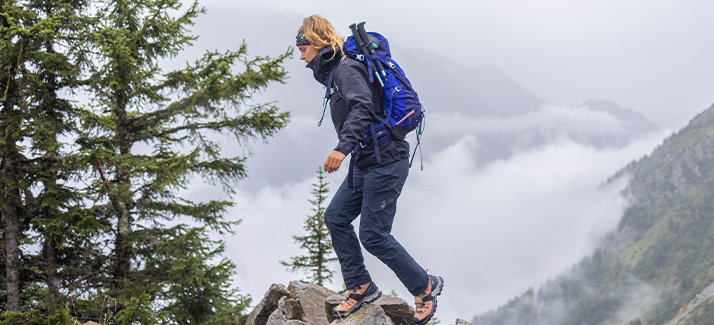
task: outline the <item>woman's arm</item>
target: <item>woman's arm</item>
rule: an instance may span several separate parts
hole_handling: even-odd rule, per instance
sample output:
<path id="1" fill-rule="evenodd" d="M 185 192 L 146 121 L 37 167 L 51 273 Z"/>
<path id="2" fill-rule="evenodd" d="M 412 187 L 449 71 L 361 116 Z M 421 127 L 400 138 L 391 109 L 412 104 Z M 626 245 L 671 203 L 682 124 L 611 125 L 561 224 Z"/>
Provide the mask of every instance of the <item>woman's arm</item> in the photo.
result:
<path id="1" fill-rule="evenodd" d="M 349 112 L 347 118 L 344 122 L 338 145 L 335 150 L 345 155 L 351 152 L 363 138 L 365 132 L 368 128 L 373 120 L 374 113 L 372 94 L 372 88 L 368 78 L 367 69 L 362 63 L 350 59 L 340 64 L 335 75 L 335 83 L 338 87 L 340 96 L 344 99 Z"/>
<path id="2" fill-rule="evenodd" d="M 324 164 L 324 169 L 329 173 L 338 170 L 343 160 L 358 144 L 363 138 L 365 132 L 369 126 L 373 119 L 373 114 L 372 89 L 369 81 L 366 67 L 360 63 L 356 61 L 348 59 L 340 64 L 335 74 L 335 83 L 339 90 L 339 94 L 344 100 L 349 111 L 347 118 L 343 124 L 342 131 L 339 136 L 339 142 L 335 149 L 327 158 Z"/>

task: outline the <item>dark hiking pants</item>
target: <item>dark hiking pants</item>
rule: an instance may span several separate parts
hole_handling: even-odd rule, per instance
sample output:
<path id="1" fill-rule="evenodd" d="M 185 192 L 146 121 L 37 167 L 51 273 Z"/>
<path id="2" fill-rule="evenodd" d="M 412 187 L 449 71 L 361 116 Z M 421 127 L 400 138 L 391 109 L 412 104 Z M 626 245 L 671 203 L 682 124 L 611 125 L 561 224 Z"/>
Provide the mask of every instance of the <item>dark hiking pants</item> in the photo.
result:
<path id="1" fill-rule="evenodd" d="M 347 288 L 352 288 L 372 281 L 364 263 L 360 241 L 366 250 L 386 264 L 397 276 L 413 296 L 427 290 L 428 282 L 427 274 L 390 233 L 396 211 L 396 203 L 408 174 L 408 158 L 365 171 L 354 168 L 353 176 L 354 188 L 348 188 L 346 178 L 336 192 L 325 213 L 324 220 L 330 231 L 333 245 L 341 265 L 342 274 Z M 359 241 L 352 223 L 360 214 Z"/>

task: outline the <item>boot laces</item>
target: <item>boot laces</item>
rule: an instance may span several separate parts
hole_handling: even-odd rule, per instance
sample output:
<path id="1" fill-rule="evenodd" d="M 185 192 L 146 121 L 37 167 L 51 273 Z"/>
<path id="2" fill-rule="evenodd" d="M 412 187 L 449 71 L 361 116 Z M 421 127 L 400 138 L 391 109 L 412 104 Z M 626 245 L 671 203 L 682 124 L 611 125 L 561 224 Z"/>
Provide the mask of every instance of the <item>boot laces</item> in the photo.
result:
<path id="1" fill-rule="evenodd" d="M 426 304 L 421 298 L 422 297 L 418 297 L 418 299 L 415 299 L 416 311 L 416 313 L 421 314 L 427 311 L 429 307 Z"/>
<path id="2" fill-rule="evenodd" d="M 348 296 L 352 293 L 358 293 L 357 286 L 357 288 L 350 289 L 348 290 L 344 299 L 340 304 L 340 305 L 345 306 L 349 306 L 353 304 L 349 302 L 352 300 L 354 300 Z"/>

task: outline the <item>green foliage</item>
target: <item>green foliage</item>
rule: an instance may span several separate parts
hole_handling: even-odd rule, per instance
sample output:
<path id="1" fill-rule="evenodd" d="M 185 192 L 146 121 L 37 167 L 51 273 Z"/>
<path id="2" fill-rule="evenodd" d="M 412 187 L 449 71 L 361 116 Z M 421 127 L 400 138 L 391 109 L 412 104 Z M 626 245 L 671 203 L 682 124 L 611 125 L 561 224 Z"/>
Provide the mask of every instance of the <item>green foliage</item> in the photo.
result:
<path id="1" fill-rule="evenodd" d="M 4 85 L 0 101 L 2 108 L 0 115 L 0 163 L 2 170 L 0 191 L 4 218 L 3 229 L 3 246 L 6 250 L 6 256 L 20 256 L 20 261 L 2 260 L 2 268 L 8 276 L 3 286 L 8 288 L 8 295 L 3 297 L 0 308 L 17 311 L 30 309 L 39 305 L 51 311 L 59 306 L 59 283 L 72 283 L 80 277 L 75 266 L 88 261 L 82 257 L 88 249 L 63 249 L 69 242 L 80 242 L 87 238 L 87 229 L 73 223 L 83 215 L 77 212 L 77 205 L 82 199 L 77 190 L 68 184 L 73 176 L 72 155 L 64 151 L 66 144 L 59 141 L 59 137 L 72 137 L 75 131 L 75 109 L 68 98 L 63 98 L 59 94 L 74 91 L 81 85 L 79 66 L 84 65 L 84 49 L 87 42 L 81 36 L 90 22 L 84 14 L 87 3 L 81 0 L 26 0 L 26 1 L 0 1 L 0 83 Z M 29 244 L 41 244 L 42 251 L 24 250 Z"/>
<path id="2" fill-rule="evenodd" d="M 284 82 L 287 76 L 282 64 L 291 52 L 275 57 L 249 57 L 245 43 L 236 51 L 208 52 L 182 69 L 165 73 L 158 68 L 161 61 L 173 58 L 197 38 L 187 32 L 196 17 L 205 11 L 195 2 L 182 12 L 179 0 L 111 0 L 105 1 L 67 0 L 0 0 L 0 149 L 1 243 L 7 254 L 0 254 L 0 268 L 12 277 L 0 276 L 0 284 L 9 294 L 0 296 L 0 311 L 13 310 L 3 315 L 0 323 L 63 324 L 69 315 L 81 323 L 90 320 L 108 324 L 233 324 L 251 301 L 230 284 L 236 266 L 225 258 L 224 242 L 211 240 L 209 234 L 231 234 L 240 220 L 224 220 L 235 183 L 246 177 L 245 156 L 225 156 L 220 144 L 221 139 L 233 140 L 249 152 L 250 141 L 265 141 L 288 123 L 289 114 L 270 104 L 247 104 L 254 94 L 274 82 Z M 193 178 L 221 186 L 228 198 L 196 203 L 179 196 Z M 76 92 L 88 93 L 92 100 L 87 106 L 76 106 Z M 26 249 L 37 244 L 41 249 Z"/>
<path id="3" fill-rule="evenodd" d="M 291 272 L 304 271 L 307 275 L 309 280 L 319 285 L 323 285 L 327 281 L 331 282 L 334 272 L 329 269 L 329 264 L 337 261 L 337 257 L 331 257 L 333 253 L 333 248 L 329 232 L 324 221 L 325 203 L 329 190 L 326 186 L 330 184 L 324 181 L 325 177 L 320 166 L 317 171 L 317 176 L 318 180 L 317 184 L 312 184 L 313 188 L 312 192 L 314 199 L 309 201 L 313 206 L 312 210 L 314 214 L 308 216 L 305 220 L 303 228 L 308 234 L 304 236 L 293 236 L 295 243 L 299 243 L 301 248 L 307 251 L 306 255 L 294 257 L 291 257 L 291 262 L 279 261 L 282 265 L 287 267 Z"/>
<path id="4" fill-rule="evenodd" d="M 152 297 L 146 293 L 142 293 L 140 294 L 136 294 L 130 297 L 128 301 L 124 301 L 124 306 L 116 316 L 116 321 L 120 324 L 156 324 L 158 319 L 157 314 L 152 307 Z"/>
<path id="5" fill-rule="evenodd" d="M 102 266 L 108 271 L 88 281 L 92 286 L 106 288 L 117 308 L 106 311 L 117 324 L 149 323 L 213 324 L 230 322 L 249 304 L 249 299 L 229 286 L 236 265 L 221 257 L 224 252 L 223 243 L 209 240 L 208 233 L 231 234 L 238 221 L 224 220 L 225 210 L 233 205 L 230 199 L 194 202 L 176 195 L 177 191 L 187 188 L 191 178 L 205 179 L 209 184 L 220 184 L 230 198 L 234 184 L 246 176 L 245 156 L 225 157 L 216 136 L 225 136 L 243 145 L 255 139 L 265 140 L 287 124 L 290 115 L 271 105 L 244 105 L 255 91 L 263 89 L 271 82 L 284 82 L 285 74 L 282 64 L 289 52 L 276 58 L 262 57 L 248 59 L 245 44 L 237 51 L 209 52 L 183 69 L 164 73 L 158 67 L 160 60 L 169 59 L 191 44 L 196 37 L 187 33 L 187 28 L 203 10 L 195 2 L 181 13 L 181 2 L 171 0 L 128 1 L 105 1 L 97 12 L 97 22 L 91 36 L 97 47 L 97 56 L 88 85 L 94 101 L 79 114 L 82 128 L 77 142 L 81 156 L 78 162 L 94 180 L 86 192 L 95 204 L 90 211 L 107 226 L 103 234 L 105 245 L 113 250 L 111 262 Z M 232 72 L 235 63 L 243 63 L 243 73 Z M 139 145 L 151 148 L 151 152 L 138 149 Z M 189 226 L 186 221 L 199 226 Z"/>
<path id="6" fill-rule="evenodd" d="M 40 310 L 34 310 L 27 312 L 6 312 L 0 316 L 0 325 L 76 325 L 77 323 L 73 318 L 69 316 L 67 312 L 63 310 L 57 310 L 55 314 L 51 316 L 47 316 L 41 313 Z"/>
<path id="7" fill-rule="evenodd" d="M 683 325 L 685 324 L 690 325 L 705 325 L 714 323 L 714 302 L 710 300 L 703 303 L 694 312 L 690 312 L 690 317 L 686 319 L 686 323 L 680 324 Z"/>

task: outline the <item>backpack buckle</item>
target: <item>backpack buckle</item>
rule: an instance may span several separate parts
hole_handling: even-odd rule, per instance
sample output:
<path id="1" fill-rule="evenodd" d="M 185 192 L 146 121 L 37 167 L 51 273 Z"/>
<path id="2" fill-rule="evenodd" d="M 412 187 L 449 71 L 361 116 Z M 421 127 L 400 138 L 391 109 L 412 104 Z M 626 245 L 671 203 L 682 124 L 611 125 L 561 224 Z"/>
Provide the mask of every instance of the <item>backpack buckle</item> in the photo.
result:
<path id="1" fill-rule="evenodd" d="M 356 56 L 355 54 L 355 59 L 359 61 L 364 61 L 364 55 L 362 54 L 357 54 Z"/>
<path id="2" fill-rule="evenodd" d="M 389 60 L 385 63 L 387 63 L 391 69 L 395 69 L 396 67 L 394 63 L 393 64 L 391 60 Z"/>
<path id="3" fill-rule="evenodd" d="M 360 141 L 359 144 L 361 147 L 363 149 L 367 146 Z"/>

